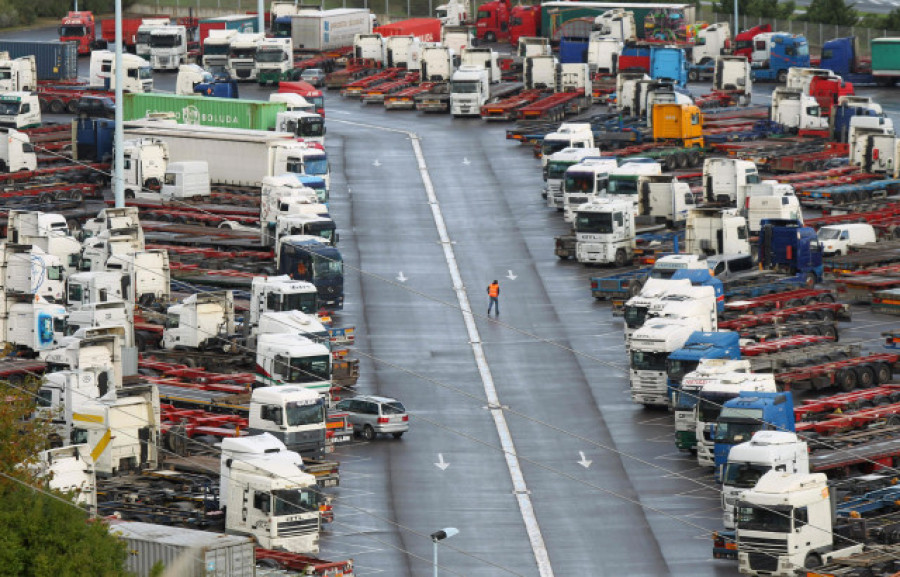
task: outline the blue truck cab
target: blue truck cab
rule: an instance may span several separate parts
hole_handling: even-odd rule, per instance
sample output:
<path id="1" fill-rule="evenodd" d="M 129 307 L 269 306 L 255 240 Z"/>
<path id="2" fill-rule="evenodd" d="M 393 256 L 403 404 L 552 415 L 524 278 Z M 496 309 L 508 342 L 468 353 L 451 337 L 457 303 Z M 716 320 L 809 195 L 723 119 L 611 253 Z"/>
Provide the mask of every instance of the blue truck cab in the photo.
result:
<path id="1" fill-rule="evenodd" d="M 681 386 L 681 381 L 685 375 L 696 370 L 701 360 L 710 359 L 724 359 L 737 360 L 741 359 L 741 353 L 738 333 L 731 331 L 698 331 L 691 334 L 683 347 L 670 353 L 666 363 L 668 388 L 672 406 L 676 406 L 676 395 Z M 696 397 L 682 401 L 691 405 L 696 404 Z"/>
<path id="2" fill-rule="evenodd" d="M 208 80 L 194 85 L 193 91 L 198 94 L 209 97 L 228 98 L 239 98 L 238 86 L 236 80 L 215 80 L 211 74 Z"/>
<path id="3" fill-rule="evenodd" d="M 344 285 L 343 262 L 341 253 L 322 238 L 308 235 L 285 236 L 279 240 L 277 259 L 278 267 L 278 274 L 286 274 L 293 279 L 313 283 L 317 289 L 319 305 L 330 311 L 343 309 Z"/>
<path id="4" fill-rule="evenodd" d="M 845 80 L 854 84 L 876 84 L 875 78 L 871 72 L 871 63 L 862 61 L 859 57 L 858 44 L 856 36 L 837 38 L 826 41 L 823 45 L 821 57 L 820 68 L 831 70 Z"/>
<path id="5" fill-rule="evenodd" d="M 715 482 L 722 483 L 721 476 L 732 446 L 749 441 L 755 432 L 762 430 L 795 431 L 794 408 L 791 392 L 766 393 L 762 392 L 741 392 L 739 396 L 725 402 L 715 424 L 713 435 L 714 440 Z"/>
<path id="6" fill-rule="evenodd" d="M 776 81 L 780 83 L 786 83 L 788 70 L 793 67 L 799 67 L 806 68 L 810 67 L 809 44 L 804 36 L 785 33 L 768 33 L 758 35 L 754 40 L 754 50 L 751 64 L 753 79 L 761 81 Z"/>
<path id="7" fill-rule="evenodd" d="M 683 87 L 687 84 L 689 64 L 684 49 L 670 46 L 662 46 L 660 47 L 652 47 L 650 55 L 650 77 L 655 80 L 667 80 L 672 82 L 679 87 Z"/>
<path id="8" fill-rule="evenodd" d="M 813 228 L 804 226 L 799 221 L 784 219 L 763 219 L 760 224 L 759 241 L 759 261 L 762 268 L 802 277 L 809 287 L 823 280 L 823 254 L 822 247 Z"/>

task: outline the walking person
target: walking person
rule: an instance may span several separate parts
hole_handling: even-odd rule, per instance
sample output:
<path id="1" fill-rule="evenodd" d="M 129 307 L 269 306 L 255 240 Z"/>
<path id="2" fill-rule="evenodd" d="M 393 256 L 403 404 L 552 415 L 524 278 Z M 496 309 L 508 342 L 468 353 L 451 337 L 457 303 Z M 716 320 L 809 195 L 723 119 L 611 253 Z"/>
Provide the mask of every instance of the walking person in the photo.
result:
<path id="1" fill-rule="evenodd" d="M 499 299 L 500 289 L 498 281 L 494 280 L 487 288 L 487 292 L 489 296 L 489 305 L 488 314 L 489 316 L 492 310 L 495 310 L 495 314 L 499 317 Z"/>

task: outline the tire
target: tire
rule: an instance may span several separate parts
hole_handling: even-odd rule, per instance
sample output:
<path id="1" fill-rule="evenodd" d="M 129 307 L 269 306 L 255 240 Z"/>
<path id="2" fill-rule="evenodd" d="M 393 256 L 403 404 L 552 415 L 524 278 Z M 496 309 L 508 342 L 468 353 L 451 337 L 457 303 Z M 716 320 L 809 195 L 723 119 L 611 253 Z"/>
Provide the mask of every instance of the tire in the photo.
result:
<path id="1" fill-rule="evenodd" d="M 71 114 L 77 114 L 78 110 L 78 101 L 74 99 L 70 99 L 66 104 L 66 110 Z"/>
<path id="2" fill-rule="evenodd" d="M 821 332 L 822 336 L 830 337 L 832 339 L 837 340 L 837 332 L 834 326 L 830 325 L 823 328 Z"/>
<path id="3" fill-rule="evenodd" d="M 777 82 L 782 84 L 786 83 L 788 72 L 787 74 L 787 70 L 781 70 L 777 75 L 776 80 L 777 78 Z"/>
<path id="4" fill-rule="evenodd" d="M 875 374 L 875 382 L 878 384 L 883 384 L 887 383 L 891 381 L 893 377 L 893 372 L 891 367 L 886 363 L 879 363 L 875 368 L 874 372 Z"/>
<path id="5" fill-rule="evenodd" d="M 856 367 L 858 385 L 862 388 L 870 388 L 876 384 L 874 367 L 866 365 Z"/>
<path id="6" fill-rule="evenodd" d="M 496 36 L 494 33 L 490 32 L 485 34 L 484 41 L 487 42 L 496 42 Z"/>
<path id="7" fill-rule="evenodd" d="M 624 249 L 617 249 L 615 256 L 615 266 L 620 268 L 626 266 L 626 254 Z"/>
<path id="8" fill-rule="evenodd" d="M 835 302 L 835 298 L 833 294 L 829 293 L 825 293 L 818 296 L 818 302 L 832 303 Z"/>
<path id="9" fill-rule="evenodd" d="M 81 202 L 84 200 L 82 191 L 76 190 L 75 191 L 71 191 L 69 194 L 69 200 L 76 202 Z"/>
<path id="10" fill-rule="evenodd" d="M 688 80 L 691 82 L 695 82 L 699 81 L 699 73 L 695 70 L 691 69 L 693 70 L 689 70 L 688 75 Z"/>
<path id="11" fill-rule="evenodd" d="M 49 111 L 54 114 L 62 114 L 66 109 L 65 105 L 62 101 L 58 99 L 53 99 L 55 100 L 50 101 L 48 107 Z"/>
<path id="12" fill-rule="evenodd" d="M 124 195 L 126 200 L 133 200 L 135 199 L 135 195 L 133 191 L 126 191 Z"/>
<path id="13" fill-rule="evenodd" d="M 804 283 L 809 289 L 815 286 L 817 278 L 814 272 L 810 272 L 806 274 Z"/>
<path id="14" fill-rule="evenodd" d="M 394 432 L 396 433 L 392 433 L 393 438 L 395 439 L 399 439 L 402 437 L 403 433 L 404 432 Z"/>
<path id="15" fill-rule="evenodd" d="M 849 369 L 842 369 L 836 374 L 835 383 L 843 392 L 851 392 L 856 386 L 857 377 L 855 372 Z"/>
<path id="16" fill-rule="evenodd" d="M 813 569 L 822 566 L 822 561 L 821 556 L 816 553 L 808 553 L 805 559 L 803 567 L 809 569 Z"/>
<path id="17" fill-rule="evenodd" d="M 376 436 L 374 429 L 369 425 L 365 425 L 362 432 L 362 437 L 367 441 L 373 441 Z"/>

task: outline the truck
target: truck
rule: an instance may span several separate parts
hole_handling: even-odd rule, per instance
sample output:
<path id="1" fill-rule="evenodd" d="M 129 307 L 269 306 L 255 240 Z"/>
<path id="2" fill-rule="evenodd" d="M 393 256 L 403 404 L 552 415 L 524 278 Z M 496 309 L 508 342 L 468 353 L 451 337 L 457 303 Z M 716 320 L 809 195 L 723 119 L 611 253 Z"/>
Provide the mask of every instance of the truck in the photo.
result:
<path id="1" fill-rule="evenodd" d="M 752 56 L 754 49 L 753 41 L 759 34 L 772 32 L 770 24 L 762 24 L 743 31 L 739 31 L 735 36 L 733 46 L 733 54 L 736 56 L 742 56 L 752 63 Z"/>
<path id="2" fill-rule="evenodd" d="M 373 28 L 372 32 L 386 38 L 393 36 L 403 36 L 412 35 L 424 42 L 438 42 L 441 38 L 441 22 L 436 18 L 410 18 L 408 19 L 396 21 Z"/>
<path id="3" fill-rule="evenodd" d="M 121 19 L 122 23 L 122 36 L 124 50 L 134 53 L 136 48 L 138 32 L 145 18 L 140 17 L 124 17 Z M 107 18 L 100 21 L 101 39 L 106 42 L 107 46 L 112 45 L 114 46 L 116 41 L 115 22 L 115 18 Z M 141 56 L 149 56 L 145 51 Z"/>
<path id="4" fill-rule="evenodd" d="M 60 42 L 73 42 L 77 44 L 77 54 L 88 54 L 95 48 L 96 38 L 96 23 L 92 12 L 86 11 L 70 11 L 67 15 L 62 18 L 58 31 L 59 39 Z"/>
<path id="5" fill-rule="evenodd" d="M 325 52 L 352 46 L 356 34 L 372 34 L 372 20 L 370 11 L 366 9 L 341 8 L 328 10 L 304 10 L 298 13 L 276 19 L 277 37 L 290 37 L 296 51 L 307 53 Z"/>
<path id="6" fill-rule="evenodd" d="M 683 87 L 687 84 L 689 63 L 685 51 L 681 48 L 662 46 L 659 47 L 655 46 L 651 48 L 649 74 L 651 79 L 668 81 L 672 82 L 679 87 Z"/>
<path id="7" fill-rule="evenodd" d="M 539 155 L 542 161 L 542 167 L 546 167 L 550 155 L 566 148 L 595 148 L 593 129 L 589 123 L 575 122 L 563 122 L 553 131 L 545 135 L 542 140 L 539 151 Z"/>
<path id="8" fill-rule="evenodd" d="M 440 21 L 442 26 L 460 26 L 468 24 L 470 12 L 470 7 L 467 1 L 463 0 L 450 0 L 449 2 L 436 6 L 434 16 Z"/>
<path id="9" fill-rule="evenodd" d="M 343 308 L 344 292 L 343 260 L 340 252 L 321 237 L 308 235 L 280 237 L 276 249 L 276 265 L 278 274 L 286 274 L 293 279 L 314 283 L 318 292 L 319 303 L 325 310 L 339 310 Z"/>
<path id="10" fill-rule="evenodd" d="M 283 80 L 299 80 L 299 72 L 295 72 L 293 60 L 293 47 L 290 38 L 265 38 L 258 43 L 255 56 L 256 68 L 256 78 L 259 85 L 274 85 Z"/>
<path id="11" fill-rule="evenodd" d="M 34 80 L 35 84 L 38 79 L 48 81 L 75 81 L 78 76 L 78 46 L 73 42 L 45 41 L 27 41 L 1 40 L 0 45 L 0 53 L 6 53 L 5 61 L 13 61 L 33 56 L 35 60 L 36 70 Z M 12 89 L 24 90 L 27 88 L 21 87 Z"/>
<path id="12" fill-rule="evenodd" d="M 810 63 L 808 42 L 804 36 L 773 32 L 758 34 L 753 40 L 753 51 L 751 59 L 754 80 L 785 83 L 788 75 L 788 70 L 792 67 L 809 67 Z"/>
<path id="13" fill-rule="evenodd" d="M 151 32 L 153 29 L 171 25 L 171 19 L 167 17 L 161 18 L 143 18 L 138 28 L 135 40 L 135 55 L 149 60 L 151 56 Z"/>
<path id="14" fill-rule="evenodd" d="M 821 107 L 816 99 L 797 88 L 777 87 L 773 92 L 769 119 L 789 129 L 796 130 L 800 136 L 817 136 L 827 138 L 830 133 L 828 119 L 822 115 Z"/>
<path id="15" fill-rule="evenodd" d="M 735 505 L 743 491 L 754 488 L 761 477 L 770 471 L 777 471 L 793 474 L 809 474 L 809 457 L 807 444 L 793 432 L 770 430 L 761 430 L 754 433 L 750 440 L 731 447 L 721 478 L 722 490 L 723 524 L 726 529 L 735 529 Z"/>
<path id="16" fill-rule="evenodd" d="M 743 205 L 745 186 L 760 183 L 759 173 L 755 163 L 751 161 L 731 158 L 709 158 L 704 160 L 702 177 L 703 181 L 703 197 L 707 202 L 722 204 L 728 206 L 739 206 Z"/>
<path id="17" fill-rule="evenodd" d="M 615 159 L 586 157 L 575 164 L 567 167 L 563 176 L 562 189 L 562 201 L 563 217 L 565 222 L 573 222 L 577 208 L 581 205 L 604 194 L 608 188 L 609 174 L 617 168 L 618 164 Z M 558 254 L 561 259 L 564 255 Z"/>
<path id="18" fill-rule="evenodd" d="M 742 574 L 783 576 L 796 575 L 798 571 L 814 571 L 826 564 L 864 552 L 867 544 L 880 543 L 878 548 L 895 543 L 896 539 L 888 528 L 897 522 L 893 501 L 895 487 L 877 490 L 845 502 L 838 503 L 836 492 L 832 490 L 825 475 L 820 473 L 799 474 L 771 471 L 761 477 L 755 487 L 741 494 L 735 507 L 738 568 Z M 786 543 L 786 549 L 762 545 L 776 543 Z"/>
<path id="19" fill-rule="evenodd" d="M 8 211 L 7 222 L 7 242 L 14 245 L 30 245 L 36 247 L 48 255 L 52 255 L 58 263 L 65 266 L 67 274 L 75 271 L 75 266 L 80 255 L 81 245 L 69 232 L 68 224 L 64 215 L 34 211 L 25 211 L 12 209 Z M 56 300 L 58 295 L 52 294 L 44 295 Z M 53 276 L 59 276 L 59 271 L 52 271 Z M 41 259 L 36 255 L 35 264 L 39 263 Z"/>
<path id="20" fill-rule="evenodd" d="M 455 117 L 479 115 L 481 108 L 491 96 L 490 76 L 488 70 L 476 65 L 462 65 L 453 73 L 450 83 L 450 113 Z"/>
<path id="21" fill-rule="evenodd" d="M 28 172 L 37 170 L 37 157 L 28 135 L 10 128 L 0 128 L 0 173 Z"/>
<path id="22" fill-rule="evenodd" d="M 304 142 L 313 143 L 320 145 L 324 145 L 324 137 L 326 130 L 324 124 L 324 119 L 318 114 L 312 112 L 294 111 L 278 112 L 276 119 L 275 130 L 279 132 L 286 132 L 291 133 Z"/>
<path id="23" fill-rule="evenodd" d="M 651 38 L 658 32 L 663 35 L 663 30 L 674 31 L 678 26 L 694 24 L 695 20 L 695 7 L 689 4 L 647 4 L 625 5 L 613 3 L 554 1 L 542 3 L 540 30 L 542 35 L 550 39 L 555 43 L 559 41 L 560 30 L 563 24 L 570 20 L 582 18 L 594 19 L 610 10 L 623 8 L 633 13 L 638 38 Z"/>
<path id="24" fill-rule="evenodd" d="M 900 43 L 894 38 L 875 38 L 871 40 L 871 53 L 872 57 L 871 62 L 872 74 L 880 85 L 893 85 L 900 76 L 900 66 L 898 66 L 898 54 L 900 54 Z"/>
<path id="25" fill-rule="evenodd" d="M 221 98 L 239 98 L 237 83 L 233 80 L 224 81 L 216 79 L 213 75 L 196 64 L 183 64 L 179 67 L 176 82 L 176 90 L 174 94 L 184 96 L 197 94 Z"/>
<path id="26" fill-rule="evenodd" d="M 230 76 L 238 81 L 252 81 L 256 79 L 256 74 L 257 70 L 255 58 L 258 45 L 263 41 L 265 35 L 258 33 L 239 33 L 232 37 L 229 46 L 227 62 L 227 69 Z"/>
<path id="27" fill-rule="evenodd" d="M 114 90 L 116 84 L 115 53 L 107 50 L 96 50 L 91 53 L 90 72 L 89 82 L 90 86 L 87 90 L 101 90 L 110 92 Z M 149 63 L 143 58 L 130 54 L 123 54 L 122 62 L 126 72 L 123 82 L 123 91 L 131 93 L 147 93 L 153 91 L 152 69 Z"/>
<path id="28" fill-rule="evenodd" d="M 751 254 L 751 250 L 746 218 L 740 215 L 737 209 L 699 208 L 692 208 L 688 214 L 685 232 L 685 252 L 689 254 L 696 254 L 708 256 L 719 255 Z"/>
<path id="29" fill-rule="evenodd" d="M 588 42 L 587 60 L 592 74 L 609 75 L 615 74 L 617 70 L 617 56 L 622 53 L 623 42 L 616 38 L 606 36 L 599 32 L 593 32 Z"/>
<path id="30" fill-rule="evenodd" d="M 30 128 L 36 128 L 41 126 L 41 109 L 40 102 L 37 96 L 29 92 L 17 91 L 11 91 L 0 94 L 0 127 L 9 129 L 26 130 Z"/>
<path id="31" fill-rule="evenodd" d="M 227 67 L 231 42 L 238 32 L 232 29 L 215 29 L 210 31 L 208 36 L 202 42 L 202 55 L 201 60 L 203 68 L 208 69 L 214 66 Z"/>
<path id="32" fill-rule="evenodd" d="M 579 262 L 586 263 L 613 264 L 618 267 L 622 267 L 629 263 L 633 255 L 635 240 L 635 204 L 629 200 L 615 200 L 611 198 L 597 198 L 579 206 L 575 213 L 574 226 L 576 237 L 576 257 Z"/>
<path id="33" fill-rule="evenodd" d="M 593 159 L 600 160 L 601 152 L 596 148 L 588 148 L 570 147 L 551 154 L 544 169 L 544 176 L 545 186 L 542 194 L 547 200 L 548 207 L 562 210 L 564 203 L 564 181 L 567 169 L 587 159 Z M 605 165 L 609 171 L 618 165 L 613 159 L 612 163 L 607 162 Z"/>
<path id="34" fill-rule="evenodd" d="M 5 92 L 25 91 L 29 92 L 37 88 L 38 80 L 37 70 L 35 57 L 32 55 L 14 59 L 5 58 L 0 60 L 0 91 Z"/>
<path id="35" fill-rule="evenodd" d="M 801 222 L 796 220 L 763 219 L 760 223 L 759 246 L 758 256 L 761 269 L 778 271 L 792 275 L 802 275 L 807 286 L 812 286 L 823 278 L 824 270 L 822 248 L 814 229 L 803 226 Z"/>
<path id="36" fill-rule="evenodd" d="M 198 23 L 198 35 L 197 39 L 202 45 L 210 36 L 223 31 L 232 31 L 236 33 L 259 33 L 264 31 L 258 29 L 258 19 L 256 14 L 230 14 L 226 15 L 200 19 Z M 291 3 L 291 9 L 293 9 L 293 3 Z"/>
<path id="37" fill-rule="evenodd" d="M 174 25 L 153 28 L 150 32 L 150 62 L 153 70 L 176 71 L 182 63 L 189 63 L 187 31 L 186 26 Z"/>
<path id="38" fill-rule="evenodd" d="M 509 39 L 509 34 L 511 3 L 507 0 L 491 0 L 480 5 L 475 16 L 476 38 L 487 42 L 491 42 L 504 41 Z"/>

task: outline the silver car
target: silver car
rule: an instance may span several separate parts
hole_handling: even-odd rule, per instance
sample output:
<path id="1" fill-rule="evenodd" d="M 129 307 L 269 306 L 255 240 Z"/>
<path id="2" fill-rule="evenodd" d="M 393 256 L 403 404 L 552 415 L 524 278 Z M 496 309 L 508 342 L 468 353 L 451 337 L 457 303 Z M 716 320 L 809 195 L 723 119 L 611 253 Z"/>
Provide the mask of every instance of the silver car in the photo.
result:
<path id="1" fill-rule="evenodd" d="M 307 82 L 315 87 L 321 87 L 324 83 L 326 75 L 323 69 L 314 68 L 303 70 L 300 79 L 303 81 Z"/>
<path id="2" fill-rule="evenodd" d="M 364 439 L 371 441 L 380 433 L 393 435 L 393 437 L 398 439 L 409 429 L 408 415 L 404 406 L 395 399 L 377 396 L 359 396 L 342 400 L 334 406 L 337 411 L 349 413 L 349 421 L 353 424 L 354 433 L 362 435 Z"/>

